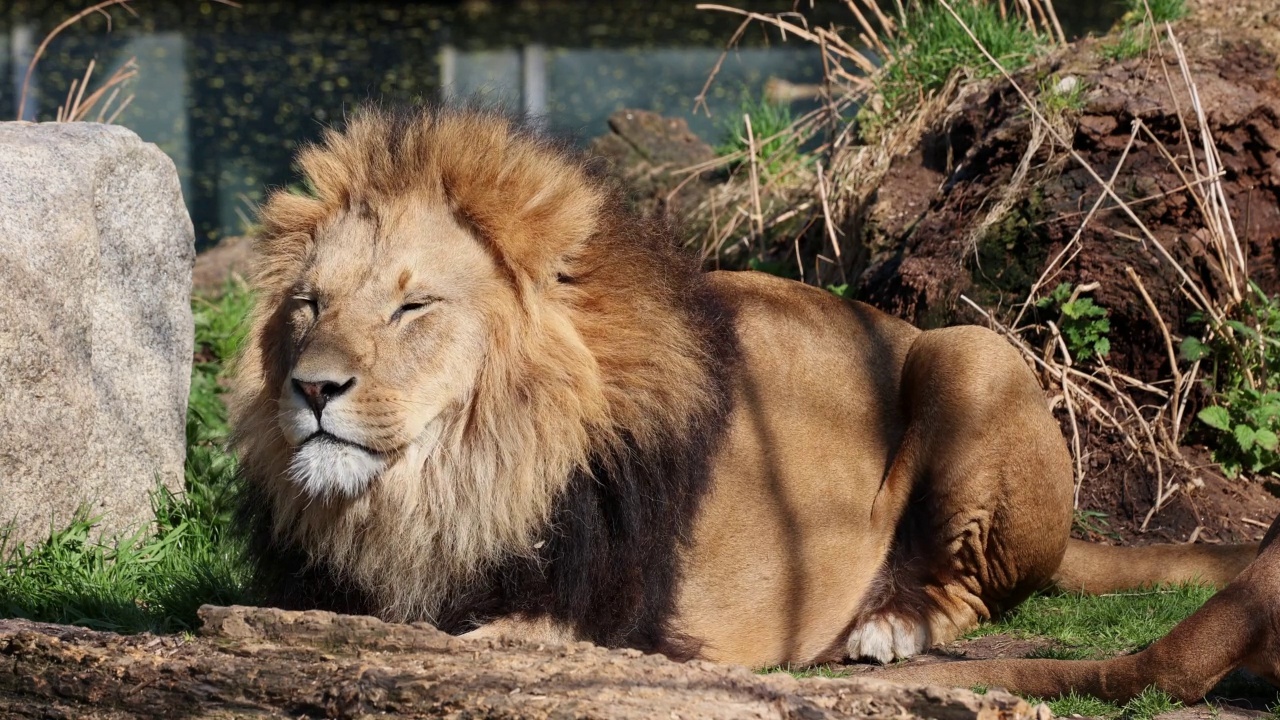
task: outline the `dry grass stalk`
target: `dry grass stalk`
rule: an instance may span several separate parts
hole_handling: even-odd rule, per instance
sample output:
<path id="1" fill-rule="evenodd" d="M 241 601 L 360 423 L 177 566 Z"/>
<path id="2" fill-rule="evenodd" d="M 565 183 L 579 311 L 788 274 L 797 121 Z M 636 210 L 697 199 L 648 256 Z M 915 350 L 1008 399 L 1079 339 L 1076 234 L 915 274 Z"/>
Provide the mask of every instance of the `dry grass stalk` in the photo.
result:
<path id="1" fill-rule="evenodd" d="M 858 48 L 833 28 L 813 27 L 799 12 L 758 13 L 718 4 L 699 4 L 698 9 L 734 14 L 742 18 L 694 101 L 694 109 L 711 114 L 705 100 L 729 52 L 738 45 L 750 25 L 759 24 L 777 31 L 784 37 L 815 44 L 824 63 L 822 82 L 814 87 L 823 107 L 797 119 L 782 136 L 797 147 L 821 138 L 817 148 L 806 147 L 806 154 L 826 160 L 820 185 L 813 164 L 771 172 L 768 179 L 752 178 L 746 168 L 730 173 L 729 180 L 711 191 L 711 196 L 686 212 L 702 230 L 692 242 L 704 258 L 718 264 L 722 253 L 736 254 L 759 250 L 754 242 L 762 228 L 767 232 L 787 222 L 787 235 L 775 238 L 777 248 L 801 246 L 802 234 L 814 228 L 829 238 L 861 213 L 896 155 L 915 144 L 921 134 L 956 95 L 961 74 L 954 74 L 940 90 L 928 93 L 864 145 L 843 113 L 869 98 L 874 87 L 872 77 L 884 63 L 892 61 L 907 14 L 903 2 L 886 3 L 881 0 L 841 0 L 849 11 L 852 30 L 863 44 Z M 846 281 L 859 256 L 834 243 L 835 258 L 817 258 L 827 265 L 815 267 L 805 280 L 818 285 Z M 1023 0 L 1015 13 L 1048 30 L 1055 22 L 1050 0 Z M 691 177 L 720 166 L 742 163 L 747 153 L 743 150 L 685 170 Z M 756 139 L 756 148 L 767 147 L 777 136 Z M 1049 37 L 1060 39 L 1059 33 L 1050 30 Z"/>
<path id="2" fill-rule="evenodd" d="M 816 163 L 816 171 L 819 196 L 822 204 L 824 228 L 832 246 L 835 257 L 835 262 L 840 269 L 841 278 L 844 283 L 848 282 L 842 256 L 841 246 L 832 217 L 826 186 L 825 178 L 822 165 L 820 161 Z"/>
<path id="3" fill-rule="evenodd" d="M 750 172 L 750 183 L 754 212 L 752 217 L 754 230 L 753 235 L 758 239 L 762 239 L 764 234 L 763 217 L 760 204 L 759 177 L 757 147 L 754 137 L 750 115 L 745 113 L 743 117 L 748 144 L 748 161 Z"/>
<path id="4" fill-rule="evenodd" d="M 60 23 L 47 33 L 38 46 L 26 68 L 20 92 L 17 114 L 18 119 L 25 117 L 25 110 L 31 82 L 36 67 L 52 41 L 65 30 L 91 15 L 98 14 L 106 18 L 108 33 L 112 28 L 112 17 L 108 10 L 114 7 L 120 7 L 136 17 L 137 13 L 129 4 L 134 0 L 103 0 L 76 13 Z M 232 0 L 213 0 L 229 7 L 240 8 L 239 3 Z M 85 80 L 80 86 L 81 94 L 92 70 L 93 60 L 85 74 Z M 70 95 L 75 92 L 75 80 L 63 108 L 73 105 Z M 130 97 L 118 108 L 113 118 L 129 103 Z"/>
<path id="5" fill-rule="evenodd" d="M 91 60 L 81 81 L 73 80 L 68 96 L 75 92 L 74 101 L 70 100 L 58 108 L 56 122 L 67 122 L 84 121 L 97 106 L 98 112 L 94 121 L 112 123 L 134 98 L 133 94 L 126 95 L 119 105 L 112 111 L 112 106 L 118 98 L 122 87 L 137 76 L 138 68 L 135 57 L 131 57 L 121 67 L 117 68 L 99 88 L 86 97 L 84 93 L 95 67 L 95 62 Z"/>

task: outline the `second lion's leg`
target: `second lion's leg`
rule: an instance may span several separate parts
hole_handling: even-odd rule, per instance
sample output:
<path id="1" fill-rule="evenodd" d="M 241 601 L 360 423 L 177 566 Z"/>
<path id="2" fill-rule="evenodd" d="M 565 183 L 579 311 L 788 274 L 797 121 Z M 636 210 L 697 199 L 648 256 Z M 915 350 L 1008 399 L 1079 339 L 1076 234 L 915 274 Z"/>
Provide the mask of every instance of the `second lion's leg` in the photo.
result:
<path id="1" fill-rule="evenodd" d="M 922 333 L 908 356 L 903 379 L 903 401 L 908 413 L 908 429 L 881 494 L 904 493 L 906 505 L 895 530 L 893 545 L 873 589 L 854 620 L 846 642 L 847 655 L 888 662 L 952 640 L 1046 584 L 1061 559 L 1070 528 L 1072 483 L 1069 456 L 1060 430 L 1035 379 L 1015 351 L 999 337 L 978 327 L 959 327 Z"/>

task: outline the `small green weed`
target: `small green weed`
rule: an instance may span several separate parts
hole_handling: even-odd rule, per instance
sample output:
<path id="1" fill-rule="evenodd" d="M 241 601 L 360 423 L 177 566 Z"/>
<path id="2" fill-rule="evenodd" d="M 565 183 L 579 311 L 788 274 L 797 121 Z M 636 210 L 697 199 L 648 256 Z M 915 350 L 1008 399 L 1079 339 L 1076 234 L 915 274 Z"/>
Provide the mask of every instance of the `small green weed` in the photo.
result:
<path id="1" fill-rule="evenodd" d="M 1149 29 L 1143 26 L 1125 28 L 1117 33 L 1113 39 L 1100 45 L 1100 53 L 1106 60 L 1117 61 L 1131 59 L 1142 55 L 1150 49 L 1151 35 Z"/>
<path id="2" fill-rule="evenodd" d="M 1150 9 L 1151 19 L 1156 23 L 1173 22 L 1188 16 L 1189 10 L 1185 0 L 1126 0 L 1126 11 L 1118 23 L 1124 26 L 1132 26 L 1144 23 L 1147 18 L 1147 10 Z"/>
<path id="3" fill-rule="evenodd" d="M 744 152 L 744 159 L 734 164 L 745 162 L 745 155 L 750 148 L 744 116 L 750 118 L 752 138 L 755 142 L 758 167 L 766 179 L 778 177 L 804 162 L 799 146 L 799 139 L 790 131 L 794 120 L 788 104 L 775 103 L 763 98 L 756 98 L 744 89 L 741 104 L 737 113 L 725 123 L 723 140 L 714 150 L 721 156 Z"/>
<path id="4" fill-rule="evenodd" d="M 878 88 L 884 100 L 884 117 L 890 118 L 903 108 L 912 106 L 922 97 L 942 87 L 953 73 L 963 70 L 977 77 L 989 77 L 999 72 L 988 61 L 954 17 L 938 3 L 925 2 L 915 4 L 909 9 L 899 35 L 892 48 L 895 58 L 881 72 Z M 1013 15 L 1002 18 L 995 3 L 975 3 L 961 2 L 952 4 L 955 11 L 973 31 L 981 44 L 1007 69 L 1017 69 L 1029 63 L 1049 41 L 1030 32 L 1022 21 Z"/>
<path id="5" fill-rule="evenodd" d="M 1117 539 L 1121 538 L 1110 525 L 1108 514 L 1099 511 L 1083 510 L 1076 510 L 1074 514 L 1074 527 L 1087 535 L 1099 536 Z"/>
<path id="6" fill-rule="evenodd" d="M 1038 96 L 1042 106 L 1042 111 L 1047 118 L 1054 119 L 1061 118 L 1076 114 L 1083 110 L 1085 103 L 1085 93 L 1086 89 L 1084 83 L 1074 76 L 1063 78 L 1055 75 L 1047 78 L 1040 84 Z"/>
<path id="7" fill-rule="evenodd" d="M 1101 45 L 1100 50 L 1103 58 L 1114 61 L 1130 59 L 1147 52 L 1155 35 L 1155 29 L 1152 24 L 1156 25 L 1181 19 L 1189 13 L 1185 0 L 1127 0 L 1127 10 L 1118 22 L 1114 39 Z M 1148 23 L 1148 7 L 1150 11 L 1150 23 Z"/>
<path id="8" fill-rule="evenodd" d="M 1280 296 L 1268 297 L 1256 284 L 1250 283 L 1250 293 L 1216 332 L 1206 328 L 1201 337 L 1187 336 L 1181 344 L 1180 353 L 1186 361 L 1200 361 L 1209 368 L 1205 382 L 1213 393 L 1213 401 L 1196 416 L 1207 430 L 1209 443 L 1214 447 L 1213 457 L 1228 475 L 1234 477 L 1244 470 L 1255 474 L 1280 472 Z M 1206 323 L 1203 315 L 1195 314 L 1187 319 L 1193 323 Z"/>
<path id="9" fill-rule="evenodd" d="M 851 298 L 852 294 L 849 283 L 845 283 L 840 285 L 827 285 L 826 289 L 830 292 L 838 297 L 845 298 Z"/>
<path id="10" fill-rule="evenodd" d="M 1084 361 L 1097 357 L 1106 357 L 1110 351 L 1109 331 L 1110 323 L 1107 310 L 1095 304 L 1092 299 L 1078 296 L 1070 283 L 1061 283 L 1047 296 L 1037 301 L 1037 309 L 1057 310 L 1059 316 L 1057 324 L 1069 351 L 1074 359 Z"/>
<path id="11" fill-rule="evenodd" d="M 218 301 L 194 300 L 193 305 L 197 351 L 188 406 L 185 493 L 175 494 L 160 486 L 152 496 L 155 522 L 126 537 L 95 539 L 95 519 L 81 512 L 64 528 L 54 530 L 44 542 L 31 547 L 10 547 L 0 537 L 0 615 L 83 625 L 107 630 L 171 632 L 193 628 L 200 604 L 245 602 L 246 572 L 240 561 L 240 547 L 229 531 L 235 462 L 223 449 L 228 431 L 218 378 L 242 340 L 243 320 L 252 301 L 244 286 L 231 286 Z"/>

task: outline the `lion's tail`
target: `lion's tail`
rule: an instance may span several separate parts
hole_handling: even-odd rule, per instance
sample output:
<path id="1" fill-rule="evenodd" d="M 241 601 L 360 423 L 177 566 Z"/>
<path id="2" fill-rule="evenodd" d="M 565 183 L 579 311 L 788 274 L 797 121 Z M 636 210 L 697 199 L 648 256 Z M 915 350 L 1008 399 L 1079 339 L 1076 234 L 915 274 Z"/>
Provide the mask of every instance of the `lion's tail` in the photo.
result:
<path id="1" fill-rule="evenodd" d="M 1127 590 L 1150 585 L 1183 583 L 1197 581 L 1221 588 L 1227 585 L 1257 556 L 1258 543 L 1235 545 L 1156 545 L 1133 547 L 1119 547 L 1069 540 L 1065 555 L 1053 579 L 1054 586 L 1064 591 L 1097 594 Z"/>

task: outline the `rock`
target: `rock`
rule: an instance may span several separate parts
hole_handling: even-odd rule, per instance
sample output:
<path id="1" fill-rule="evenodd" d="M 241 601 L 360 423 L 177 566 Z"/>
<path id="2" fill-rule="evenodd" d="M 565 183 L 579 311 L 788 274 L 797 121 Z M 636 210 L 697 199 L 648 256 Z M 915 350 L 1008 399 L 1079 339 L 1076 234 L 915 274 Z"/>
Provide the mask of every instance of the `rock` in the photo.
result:
<path id="1" fill-rule="evenodd" d="M 697 204 L 707 193 L 712 184 L 704 177 L 689 178 L 682 170 L 715 159 L 716 154 L 710 146 L 690 130 L 683 118 L 670 118 L 645 110 L 625 109 L 611 114 L 608 120 L 610 133 L 595 139 L 590 146 L 591 152 L 604 157 L 611 162 L 616 172 L 627 181 L 627 192 L 644 214 L 665 214 L 684 219 L 687 210 Z"/>
<path id="2" fill-rule="evenodd" d="M 20 620 L 0 620 L 0 714 L 5 717 L 200 718 L 308 716 L 338 718 L 393 717 L 584 718 L 867 718 L 972 720 L 1048 720 L 1044 710 L 999 690 L 981 696 L 967 690 L 901 685 L 870 678 L 797 680 L 783 673 L 760 676 L 744 668 L 705 662 L 676 663 L 659 656 L 582 644 L 556 645 L 454 638 L 424 625 L 387 624 L 373 618 L 258 608 L 205 606 L 199 611 L 204 624 L 198 638 L 125 636 Z"/>
<path id="3" fill-rule="evenodd" d="M 219 295 L 230 280 L 237 278 L 243 279 L 247 277 L 252 257 L 252 237 L 248 236 L 224 238 L 216 245 L 196 256 L 192 277 L 193 290 L 196 294 L 208 297 Z"/>
<path id="4" fill-rule="evenodd" d="M 185 418 L 194 338 L 190 301 L 193 233 L 173 163 L 160 150 L 123 127 L 84 123 L 60 124 L 0 123 L 0 269 L 0 520 L 0 525 L 14 523 L 10 540 L 31 542 L 66 524 L 81 503 L 94 515 L 103 514 L 102 532 L 122 531 L 151 516 L 148 494 L 160 481 L 173 490 L 181 489 L 185 451 Z"/>

